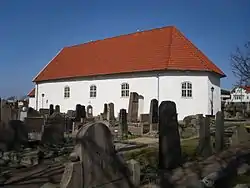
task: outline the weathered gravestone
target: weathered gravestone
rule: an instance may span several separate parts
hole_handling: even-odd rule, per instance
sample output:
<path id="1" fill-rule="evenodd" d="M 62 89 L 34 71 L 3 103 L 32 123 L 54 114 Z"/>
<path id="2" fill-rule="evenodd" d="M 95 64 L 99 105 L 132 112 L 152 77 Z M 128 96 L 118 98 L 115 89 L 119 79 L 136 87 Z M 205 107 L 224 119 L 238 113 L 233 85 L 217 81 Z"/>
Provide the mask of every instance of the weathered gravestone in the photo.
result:
<path id="1" fill-rule="evenodd" d="M 54 112 L 54 105 L 52 104 L 50 104 L 49 109 L 49 115 L 52 115 Z"/>
<path id="2" fill-rule="evenodd" d="M 77 104 L 76 107 L 76 113 L 75 118 L 75 122 L 80 122 L 81 118 L 82 110 L 82 106 L 79 104 Z"/>
<path id="3" fill-rule="evenodd" d="M 75 171 L 69 169 L 69 165 L 66 173 L 65 171 L 62 179 L 61 184 L 64 188 L 84 187 L 89 187 L 116 188 L 120 187 L 123 188 L 127 188 L 134 187 L 131 181 L 129 171 L 127 167 L 116 154 L 114 147 L 111 133 L 107 125 L 101 122 L 97 122 L 93 123 L 89 123 L 82 127 L 77 134 L 76 138 L 75 155 L 74 164 L 78 164 L 82 169 L 78 169 L 79 174 Z M 78 183 L 82 183 L 84 185 L 74 185 L 71 178 L 78 179 Z M 76 160 L 78 155 L 80 162 Z M 76 175 L 79 178 L 75 178 Z"/>
<path id="4" fill-rule="evenodd" d="M 172 187 L 172 186 L 168 180 L 168 175 L 172 169 L 176 168 L 181 165 L 182 161 L 179 130 L 178 129 L 178 125 L 176 107 L 175 103 L 171 101 L 164 101 L 160 104 L 159 111 L 159 169 L 162 171 L 161 176 L 161 186 L 168 187 Z"/>
<path id="5" fill-rule="evenodd" d="M 76 111 L 72 110 L 68 110 L 67 112 L 67 116 L 70 118 L 74 119 L 76 115 Z"/>
<path id="6" fill-rule="evenodd" d="M 50 114 L 49 109 L 45 108 L 40 108 L 42 109 L 39 109 L 40 116 L 41 114 L 44 118 L 45 117 L 49 116 L 49 112 Z"/>
<path id="7" fill-rule="evenodd" d="M 110 121 L 114 121 L 115 120 L 114 111 L 114 103 L 109 103 L 108 106 L 107 120 Z"/>
<path id="8" fill-rule="evenodd" d="M 28 133 L 25 125 L 22 121 L 18 120 L 13 120 L 9 121 L 8 125 L 0 128 L 0 150 L 6 151 L 7 150 L 13 149 L 16 150 L 20 149 L 20 146 L 28 143 Z"/>
<path id="9" fill-rule="evenodd" d="M 215 148 L 216 152 L 219 152 L 223 150 L 224 144 L 224 121 L 223 112 L 220 111 L 216 113 L 216 120 L 215 125 L 216 123 L 215 141 Z"/>
<path id="10" fill-rule="evenodd" d="M 103 120 L 107 120 L 108 110 L 108 105 L 106 102 L 104 105 L 104 108 L 102 116 Z"/>
<path id="11" fill-rule="evenodd" d="M 119 122 L 120 126 L 121 136 L 127 138 L 128 134 L 128 129 L 127 118 L 127 114 L 126 109 L 121 109 L 119 115 Z"/>
<path id="12" fill-rule="evenodd" d="M 86 110 L 84 105 L 81 105 L 81 119 L 86 119 Z"/>
<path id="13" fill-rule="evenodd" d="M 128 117 L 127 117 L 129 122 L 137 122 L 138 114 L 139 101 L 139 97 L 138 93 L 134 92 L 131 92 L 130 95 L 128 109 Z"/>
<path id="14" fill-rule="evenodd" d="M 87 108 L 87 118 L 92 118 L 93 116 L 93 107 L 90 105 L 88 105 Z"/>
<path id="15" fill-rule="evenodd" d="M 44 144 L 59 144 L 63 142 L 64 137 L 65 123 L 64 118 L 60 113 L 54 112 L 47 120 L 46 125 L 44 125 L 44 129 L 42 135 L 41 142 Z"/>
<path id="16" fill-rule="evenodd" d="M 22 107 L 22 108 L 20 112 L 19 120 L 22 121 L 24 121 L 28 114 L 28 108 L 26 107 Z"/>
<path id="17" fill-rule="evenodd" d="M 210 117 L 208 116 L 207 115 L 204 119 L 203 115 L 198 115 L 198 120 L 197 120 L 200 126 L 199 133 L 199 143 L 197 149 L 197 154 L 205 158 L 209 157 L 212 153 L 211 141 L 210 136 Z"/>
<path id="18" fill-rule="evenodd" d="M 2 101 L 1 115 L 1 119 L 4 124 L 7 125 L 8 125 L 8 123 L 12 118 L 12 111 L 11 106 L 7 103 Z"/>
<path id="19" fill-rule="evenodd" d="M 157 131 L 158 129 L 158 117 L 159 119 L 158 112 L 158 100 L 156 99 L 152 99 L 150 105 L 149 119 L 150 127 L 150 132 L 153 131 Z"/>
<path id="20" fill-rule="evenodd" d="M 239 144 L 242 143 L 249 141 L 250 141 L 250 133 L 248 133 L 246 127 L 245 129 L 244 125 L 241 125 L 239 126 L 235 129 L 233 134 L 231 138 L 231 145 L 234 146 Z"/>
<path id="21" fill-rule="evenodd" d="M 60 113 L 60 107 L 61 106 L 57 105 L 55 107 L 55 112 Z"/>

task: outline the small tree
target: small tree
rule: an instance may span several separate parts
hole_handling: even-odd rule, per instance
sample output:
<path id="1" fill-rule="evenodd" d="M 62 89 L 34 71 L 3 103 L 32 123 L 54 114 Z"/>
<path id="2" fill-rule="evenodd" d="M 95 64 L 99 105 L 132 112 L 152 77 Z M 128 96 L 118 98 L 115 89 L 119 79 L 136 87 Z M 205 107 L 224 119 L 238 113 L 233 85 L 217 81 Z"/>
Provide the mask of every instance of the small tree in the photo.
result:
<path id="1" fill-rule="evenodd" d="M 249 84 L 250 80 L 250 41 L 248 41 L 244 46 L 244 48 L 239 48 L 238 46 L 235 52 L 231 54 L 231 64 L 233 73 L 238 79 L 238 84 L 242 85 L 243 84 Z"/>

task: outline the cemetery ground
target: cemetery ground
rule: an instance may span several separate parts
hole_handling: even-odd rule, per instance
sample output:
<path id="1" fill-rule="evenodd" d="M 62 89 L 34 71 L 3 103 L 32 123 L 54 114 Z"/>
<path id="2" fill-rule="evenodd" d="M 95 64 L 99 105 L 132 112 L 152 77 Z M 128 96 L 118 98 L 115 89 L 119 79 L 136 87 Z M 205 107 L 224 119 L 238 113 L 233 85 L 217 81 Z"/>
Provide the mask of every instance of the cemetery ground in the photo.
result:
<path id="1" fill-rule="evenodd" d="M 250 185 L 250 134 L 249 128 L 250 122 L 248 118 L 234 111 L 230 117 L 224 117 L 232 111 L 217 112 L 216 116 L 198 114 L 186 117 L 183 121 L 178 122 L 175 103 L 170 101 L 163 101 L 158 109 L 158 100 L 152 99 L 149 114 L 141 114 L 138 119 L 138 103 L 136 99 L 137 95 L 132 93 L 128 111 L 121 109 L 117 120 L 114 116 L 114 103 L 104 104 L 104 112 L 97 117 L 93 117 L 92 113 L 93 107 L 88 106 L 86 110 L 84 105 L 76 105 L 76 111 L 70 111 L 66 114 L 60 113 L 60 105 L 52 106 L 48 109 L 41 109 L 39 112 L 33 109 L 22 108 L 14 111 L 10 107 L 3 105 L 6 116 L 1 118 L 0 134 L 0 147 L 1 151 L 0 162 L 0 187 L 9 188 L 15 187 L 20 188 L 50 188 L 60 187 L 65 188 L 88 187 L 120 188 L 141 187 L 231 187 L 237 186 L 246 187 Z"/>

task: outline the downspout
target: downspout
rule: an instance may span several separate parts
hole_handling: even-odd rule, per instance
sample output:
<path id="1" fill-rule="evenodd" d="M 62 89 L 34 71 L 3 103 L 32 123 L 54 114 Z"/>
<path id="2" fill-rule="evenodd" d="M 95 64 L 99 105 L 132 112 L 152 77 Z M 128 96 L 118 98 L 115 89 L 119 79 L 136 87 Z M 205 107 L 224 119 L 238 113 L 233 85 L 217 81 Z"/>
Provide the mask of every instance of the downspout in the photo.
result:
<path id="1" fill-rule="evenodd" d="M 38 110 L 38 84 L 36 84 L 36 95 L 35 93 L 36 101 L 36 110 Z"/>
<path id="2" fill-rule="evenodd" d="M 160 86 L 159 74 L 157 74 L 156 78 L 157 76 L 157 95 L 158 105 L 158 107 L 160 102 L 159 99 L 160 99 L 159 94 L 159 84 Z"/>
<path id="3" fill-rule="evenodd" d="M 160 99 L 159 93 L 160 83 L 159 77 L 159 73 L 156 75 L 157 79 L 157 93 L 158 107 L 158 128 L 157 128 L 159 131 L 159 114 L 160 110 L 159 112 L 160 103 L 159 99 Z"/>

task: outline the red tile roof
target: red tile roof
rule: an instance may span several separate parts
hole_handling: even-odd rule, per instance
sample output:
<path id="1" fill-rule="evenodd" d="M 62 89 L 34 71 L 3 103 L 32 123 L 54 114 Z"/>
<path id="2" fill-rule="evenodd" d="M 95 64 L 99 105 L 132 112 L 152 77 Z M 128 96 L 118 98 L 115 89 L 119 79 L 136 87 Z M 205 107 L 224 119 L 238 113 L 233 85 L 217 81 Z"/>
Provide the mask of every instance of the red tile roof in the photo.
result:
<path id="1" fill-rule="evenodd" d="M 250 93 L 250 86 L 245 86 L 241 87 L 245 90 L 246 90 L 247 93 Z"/>
<path id="2" fill-rule="evenodd" d="M 207 71 L 214 72 L 223 77 L 226 75 L 214 64 L 197 48 L 176 28 L 172 26 L 139 32 L 87 43 L 70 47 L 63 48 L 57 56 L 35 77 L 33 81 L 37 82 L 41 81 L 59 79 L 79 77 L 87 76 L 104 75 L 118 73 L 124 73 L 148 71 L 159 70 L 184 70 Z"/>
<path id="3" fill-rule="evenodd" d="M 33 88 L 28 94 L 27 96 L 31 97 L 35 97 L 35 88 Z"/>

